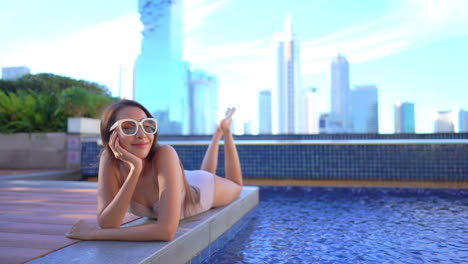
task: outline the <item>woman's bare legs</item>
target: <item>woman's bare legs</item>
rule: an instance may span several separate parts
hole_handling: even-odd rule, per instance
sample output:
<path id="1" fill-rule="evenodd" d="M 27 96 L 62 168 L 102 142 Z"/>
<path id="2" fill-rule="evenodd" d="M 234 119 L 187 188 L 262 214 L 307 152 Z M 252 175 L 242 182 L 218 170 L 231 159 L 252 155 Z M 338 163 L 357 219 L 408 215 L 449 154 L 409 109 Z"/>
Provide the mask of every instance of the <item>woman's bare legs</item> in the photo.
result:
<path id="1" fill-rule="evenodd" d="M 205 154 L 203 161 L 202 160 L 201 170 L 207 171 L 211 173 L 215 174 L 217 169 L 218 156 L 219 148 L 219 142 L 223 134 L 222 130 L 220 130 L 218 126 L 218 128 L 212 138 L 212 140 Z"/>
<path id="2" fill-rule="evenodd" d="M 217 167 L 219 144 L 221 137 L 224 136 L 224 158 L 226 178 L 215 176 L 215 190 L 213 206 L 216 207 L 225 205 L 238 198 L 242 189 L 243 182 L 242 179 L 242 175 L 240 163 L 236 147 L 234 143 L 234 139 L 231 133 L 231 128 L 232 116 L 235 112 L 235 108 L 228 108 L 224 119 L 220 121 L 219 125 L 215 133 L 204 157 L 202 164 L 201 169 L 215 174 Z"/>
<path id="3" fill-rule="evenodd" d="M 237 184 L 241 186 L 243 185 L 242 175 L 240 162 L 237 150 L 235 145 L 233 136 L 231 132 L 231 126 L 232 116 L 235 112 L 235 108 L 231 108 L 226 111 L 226 116 L 220 123 L 218 130 L 222 131 L 224 138 L 224 160 L 225 164 L 226 178 Z"/>

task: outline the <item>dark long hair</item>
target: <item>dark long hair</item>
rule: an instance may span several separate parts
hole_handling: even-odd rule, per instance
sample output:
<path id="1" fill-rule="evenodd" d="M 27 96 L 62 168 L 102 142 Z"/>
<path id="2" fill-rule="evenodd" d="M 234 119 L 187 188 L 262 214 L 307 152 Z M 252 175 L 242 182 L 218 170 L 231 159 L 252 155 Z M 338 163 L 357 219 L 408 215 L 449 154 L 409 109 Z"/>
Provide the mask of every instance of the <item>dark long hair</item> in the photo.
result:
<path id="1" fill-rule="evenodd" d="M 119 111 L 127 107 L 136 107 L 142 110 L 146 114 L 149 119 L 153 117 L 149 111 L 145 107 L 139 103 L 135 101 L 129 100 L 124 99 L 110 105 L 104 110 L 101 120 L 100 127 L 101 137 L 104 148 L 108 153 L 113 153 L 110 148 L 109 143 L 112 132 L 110 131 L 110 127 L 117 121 L 116 117 Z M 151 162 L 154 156 L 156 148 L 159 146 L 157 138 L 158 138 L 158 132 L 154 135 L 154 139 L 149 153 L 145 160 Z M 117 160 L 113 155 L 109 155 L 113 161 Z"/>
<path id="2" fill-rule="evenodd" d="M 117 121 L 116 117 L 119 111 L 127 107 L 136 107 L 142 110 L 146 114 L 148 118 L 153 118 L 152 114 L 142 105 L 136 101 L 124 99 L 110 105 L 104 110 L 101 120 L 100 127 L 101 137 L 104 148 L 110 158 L 113 164 L 117 164 L 119 160 L 115 158 L 111 149 L 110 148 L 109 143 L 111 135 L 110 127 Z M 184 203 L 187 212 L 188 205 L 195 205 L 199 202 L 200 198 L 199 190 L 193 188 L 189 185 L 187 181 L 182 163 L 179 158 L 179 162 L 182 170 L 183 178 L 183 182 L 186 192 Z M 151 164 L 157 149 L 159 147 L 158 138 L 158 132 L 154 135 L 154 139 L 150 151 L 145 159 L 146 164 Z M 155 169 L 158 171 L 158 168 Z"/>

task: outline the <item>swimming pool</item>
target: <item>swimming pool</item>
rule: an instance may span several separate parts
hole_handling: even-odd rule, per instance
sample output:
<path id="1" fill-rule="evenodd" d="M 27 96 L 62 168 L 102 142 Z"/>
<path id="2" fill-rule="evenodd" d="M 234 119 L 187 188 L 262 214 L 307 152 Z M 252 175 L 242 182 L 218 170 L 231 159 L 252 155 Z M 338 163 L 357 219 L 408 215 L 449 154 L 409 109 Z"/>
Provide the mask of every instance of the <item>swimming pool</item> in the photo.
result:
<path id="1" fill-rule="evenodd" d="M 281 187 L 261 187 L 260 192 L 260 202 L 246 228 L 222 249 L 204 263 L 468 263 L 468 190 L 442 189 L 366 188 Z"/>

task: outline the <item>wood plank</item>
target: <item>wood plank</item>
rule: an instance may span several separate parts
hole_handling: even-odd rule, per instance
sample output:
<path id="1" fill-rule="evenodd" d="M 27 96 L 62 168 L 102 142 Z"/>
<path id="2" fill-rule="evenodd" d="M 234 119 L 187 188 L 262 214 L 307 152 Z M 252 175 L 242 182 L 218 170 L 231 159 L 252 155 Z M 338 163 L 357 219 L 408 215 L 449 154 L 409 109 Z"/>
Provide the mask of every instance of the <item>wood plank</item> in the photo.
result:
<path id="1" fill-rule="evenodd" d="M 83 202 L 93 202 L 97 201 L 97 194 L 75 195 L 63 195 L 59 196 L 54 194 L 50 194 L 38 195 L 34 195 L 35 200 L 47 200 L 60 202 L 61 201 L 66 202 L 70 201 Z M 31 196 L 25 196 L 24 193 L 4 193 L 0 192 L 0 201 L 21 200 L 29 200 Z"/>
<path id="2" fill-rule="evenodd" d="M 57 224 L 51 224 L 29 223 L 24 223 L 10 222 L 0 221 L 0 232 L 9 233 L 21 233 L 32 234 L 53 235 L 57 235 L 64 236 L 66 232 L 70 229 L 71 225 Z"/>
<path id="3" fill-rule="evenodd" d="M 2 264 L 14 264 L 23 263 L 34 258 L 36 258 L 43 255 L 48 253 L 51 250 L 43 249 L 22 248 L 8 247 L 0 247 L 0 259 Z"/>
<path id="4" fill-rule="evenodd" d="M 29 193 L 35 193 L 39 194 L 44 193 L 53 193 L 58 195 L 63 194 L 69 193 L 72 194 L 90 194 L 97 193 L 97 189 L 81 189 L 53 188 L 42 188 L 40 186 L 36 187 L 0 187 L 0 192 L 8 191 L 12 192 L 15 191 L 19 191 Z"/>
<path id="5" fill-rule="evenodd" d="M 80 241 L 78 240 L 70 239 L 64 236 L 50 235 L 33 234 L 15 233 L 8 233 L 0 232 L 0 247 L 30 248 L 35 249 L 44 249 L 53 250 L 75 243 Z"/>
<path id="6" fill-rule="evenodd" d="M 96 204 L 73 204 L 56 203 L 45 201 L 43 202 L 12 202 L 0 203 L 0 208 L 11 209 L 16 208 L 19 210 L 28 210 L 31 208 L 35 208 L 39 209 L 44 208 L 50 208 L 56 210 L 67 209 L 71 207 L 69 206 L 72 206 L 78 210 L 91 210 L 96 209 Z"/>
<path id="7" fill-rule="evenodd" d="M 97 224 L 97 189 L 65 189 L 33 187 L 0 187 L 0 263 L 22 263 L 48 254 L 59 249 L 78 242 L 77 240 L 68 239 L 64 235 L 78 219 L 85 219 Z M 122 223 L 127 223 L 140 218 L 127 212 Z"/>
<path id="8" fill-rule="evenodd" d="M 45 215 L 41 214 L 5 214 L 0 217 L 0 221 L 14 222 L 19 223 L 32 223 L 53 224 L 63 224 L 72 225 L 79 219 L 84 219 L 88 221 L 95 221 L 97 222 L 95 213 L 69 214 L 64 214 L 60 212 L 55 212 L 57 213 Z"/>
<path id="9" fill-rule="evenodd" d="M 44 213 L 48 213 L 60 211 L 60 212 L 69 214 L 72 213 L 81 212 L 79 213 L 86 212 L 92 212 L 96 214 L 97 210 L 96 206 L 92 206 L 81 208 L 76 207 L 72 205 L 67 207 L 58 208 L 48 207 L 33 207 L 35 206 L 27 207 L 12 206 L 2 205 L 0 203 L 0 211 L 11 213 L 12 213 L 16 211 L 27 211 Z"/>

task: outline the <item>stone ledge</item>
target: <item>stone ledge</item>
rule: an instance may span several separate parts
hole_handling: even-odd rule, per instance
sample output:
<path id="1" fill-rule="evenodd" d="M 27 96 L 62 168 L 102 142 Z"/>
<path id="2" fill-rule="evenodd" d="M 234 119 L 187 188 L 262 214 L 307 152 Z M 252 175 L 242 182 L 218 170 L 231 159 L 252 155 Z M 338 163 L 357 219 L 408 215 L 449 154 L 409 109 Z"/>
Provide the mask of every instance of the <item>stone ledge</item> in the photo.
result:
<path id="1" fill-rule="evenodd" d="M 213 209 L 199 215 L 182 220 L 175 239 L 170 242 L 159 242 L 155 241 L 149 242 L 107 241 L 85 241 L 77 243 L 57 251 L 38 259 L 33 260 L 27 263 L 35 264 L 42 263 L 187 263 L 201 252 L 258 204 L 259 200 L 259 191 L 258 187 L 250 186 L 244 186 L 241 197 L 229 205 L 224 207 Z M 131 223 L 127 224 L 129 226 L 143 223 L 150 220 L 146 218 L 141 218 Z"/>

